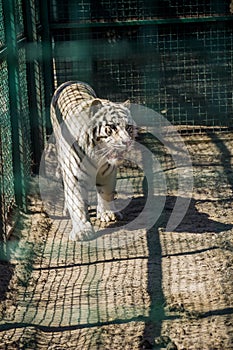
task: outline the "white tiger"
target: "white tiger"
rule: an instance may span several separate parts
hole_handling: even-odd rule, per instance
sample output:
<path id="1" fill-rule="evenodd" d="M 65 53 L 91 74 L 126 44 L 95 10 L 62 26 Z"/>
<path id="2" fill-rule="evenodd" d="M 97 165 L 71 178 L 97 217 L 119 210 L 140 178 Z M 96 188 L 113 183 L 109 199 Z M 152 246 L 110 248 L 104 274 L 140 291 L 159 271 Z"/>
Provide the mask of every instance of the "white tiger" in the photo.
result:
<path id="1" fill-rule="evenodd" d="M 122 217 L 121 213 L 117 213 L 114 206 L 114 195 L 116 183 L 116 177 L 117 165 L 123 160 L 125 152 L 127 152 L 131 146 L 136 135 L 136 128 L 129 109 L 129 100 L 121 104 L 102 99 L 97 98 L 95 92 L 88 84 L 81 82 L 74 82 L 70 81 L 62 84 L 55 92 L 51 102 L 51 119 L 55 136 L 58 159 L 64 187 L 65 209 L 68 210 L 72 223 L 72 228 L 69 238 L 75 240 L 85 240 L 92 239 L 95 235 L 88 213 L 88 190 L 94 183 L 97 191 L 97 218 L 104 222 L 109 222 Z"/>

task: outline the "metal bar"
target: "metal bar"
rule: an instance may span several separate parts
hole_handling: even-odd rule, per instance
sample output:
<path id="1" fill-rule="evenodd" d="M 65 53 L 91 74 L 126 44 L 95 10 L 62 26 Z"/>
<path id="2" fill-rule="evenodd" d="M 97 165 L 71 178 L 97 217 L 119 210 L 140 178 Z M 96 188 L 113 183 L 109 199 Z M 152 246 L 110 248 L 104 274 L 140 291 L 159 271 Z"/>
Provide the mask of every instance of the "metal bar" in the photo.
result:
<path id="1" fill-rule="evenodd" d="M 32 169 L 36 174 L 39 170 L 39 165 L 41 157 L 44 144 L 43 135 L 39 123 L 39 119 L 37 95 L 36 70 L 35 72 L 35 61 L 31 59 L 31 50 L 32 46 L 31 44 L 35 42 L 36 38 L 36 23 L 33 23 L 34 14 L 32 13 L 33 9 L 31 5 L 31 0 L 23 2 L 24 23 L 26 39 L 26 56 L 27 78 L 27 84 L 29 93 L 28 95 L 29 101 L 31 138 L 32 151 L 33 163 L 33 167 Z"/>
<path id="2" fill-rule="evenodd" d="M 49 14 L 48 0 L 38 2 L 40 3 L 40 14 L 41 28 L 42 48 L 43 70 L 44 75 L 45 95 L 46 120 L 47 128 L 47 132 L 51 134 L 52 128 L 50 118 L 50 104 L 52 96 L 54 89 L 54 82 L 52 52 L 52 43 L 50 31 Z"/>
<path id="3" fill-rule="evenodd" d="M 11 120 L 12 134 L 13 141 L 12 144 L 13 164 L 14 178 L 14 185 L 16 204 L 24 210 L 26 210 L 26 194 L 24 176 L 22 157 L 22 144 L 23 140 L 20 134 L 20 118 L 19 105 L 20 107 L 19 98 L 19 83 L 18 60 L 17 40 L 16 33 L 16 29 L 14 9 L 14 0 L 3 0 L 2 5 L 3 5 L 4 21 L 6 41 L 7 53 L 8 76 L 9 82 L 10 115 Z"/>
<path id="4" fill-rule="evenodd" d="M 233 15 L 227 16 L 216 16 L 194 17 L 189 17 L 167 18 L 163 18 L 143 20 L 137 20 L 121 21 L 113 22 L 115 21 L 97 22 L 80 22 L 58 23 L 51 23 L 50 26 L 51 29 L 62 29 L 85 28 L 96 27 L 123 26 L 127 26 L 150 25 L 172 24 L 185 23 L 193 23 L 214 22 L 218 22 L 233 21 Z"/>

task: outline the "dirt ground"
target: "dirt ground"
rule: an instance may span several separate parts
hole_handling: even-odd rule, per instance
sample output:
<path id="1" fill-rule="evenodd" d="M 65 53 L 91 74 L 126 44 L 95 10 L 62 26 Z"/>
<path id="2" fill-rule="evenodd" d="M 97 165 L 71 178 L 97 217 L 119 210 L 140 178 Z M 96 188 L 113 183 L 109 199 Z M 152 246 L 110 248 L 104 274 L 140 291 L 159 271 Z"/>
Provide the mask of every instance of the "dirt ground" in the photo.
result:
<path id="1" fill-rule="evenodd" d="M 22 214 L 13 236 L 4 248 L 5 260 L 0 263 L 0 349 L 34 349 L 113 350 L 160 349 L 199 350 L 233 350 L 233 216 L 232 212 L 233 198 L 233 133 L 204 133 L 198 134 L 185 134 L 183 137 L 192 159 L 194 186 L 189 207 L 184 218 L 177 228 L 167 232 L 166 226 L 174 206 L 178 191 L 176 170 L 169 152 L 160 144 L 154 143 L 149 134 L 142 135 L 143 142 L 157 157 L 166 180 L 166 193 L 164 207 L 158 220 L 149 228 L 144 225 L 132 228 L 126 224 L 140 215 L 146 202 L 142 170 L 132 165 L 122 167 L 118 175 L 122 188 L 119 194 L 119 200 L 126 201 L 128 193 L 127 189 L 131 180 L 133 189 L 133 199 L 124 210 L 124 221 L 107 229 L 94 220 L 95 211 L 92 207 L 91 216 L 98 232 L 97 238 L 88 242 L 74 242 L 67 239 L 71 226 L 69 218 L 62 216 L 62 201 L 55 184 L 48 183 L 45 193 L 50 197 L 52 193 L 59 200 L 42 203 L 38 189 L 38 178 L 33 179 L 29 205 L 29 214 Z M 156 191 L 156 202 L 161 199 Z M 50 161 L 55 161 L 52 155 Z"/>

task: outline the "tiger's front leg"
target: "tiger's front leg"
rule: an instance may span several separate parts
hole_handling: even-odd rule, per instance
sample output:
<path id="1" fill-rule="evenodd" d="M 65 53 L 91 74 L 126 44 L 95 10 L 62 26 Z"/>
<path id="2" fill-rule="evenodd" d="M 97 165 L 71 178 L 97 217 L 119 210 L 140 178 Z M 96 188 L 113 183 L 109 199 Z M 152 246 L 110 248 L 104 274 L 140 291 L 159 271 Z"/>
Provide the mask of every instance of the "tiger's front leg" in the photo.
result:
<path id="1" fill-rule="evenodd" d="M 97 176 L 96 182 L 97 192 L 97 201 L 98 199 L 97 208 L 97 217 L 100 221 L 108 223 L 108 222 L 115 221 L 118 219 L 122 219 L 123 215 L 119 212 L 117 210 L 114 203 L 114 198 L 116 183 L 116 168 L 112 169 L 111 173 L 104 177 L 104 173 L 100 171 Z"/>
<path id="2" fill-rule="evenodd" d="M 69 181 L 64 181 L 65 206 L 69 213 L 71 219 L 72 225 L 72 229 L 69 235 L 70 240 L 74 240 L 83 241 L 92 239 L 95 235 L 94 230 L 90 222 L 88 211 L 87 192 L 85 184 L 81 184 L 75 179 L 73 179 L 71 187 L 71 182 L 69 178 Z"/>

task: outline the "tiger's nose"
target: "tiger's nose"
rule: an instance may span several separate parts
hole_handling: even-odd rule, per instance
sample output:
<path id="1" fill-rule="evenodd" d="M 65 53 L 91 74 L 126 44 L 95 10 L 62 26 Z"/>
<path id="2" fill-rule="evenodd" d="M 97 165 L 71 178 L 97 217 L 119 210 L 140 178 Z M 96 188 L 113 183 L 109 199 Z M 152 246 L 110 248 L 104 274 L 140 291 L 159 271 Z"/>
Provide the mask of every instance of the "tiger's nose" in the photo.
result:
<path id="1" fill-rule="evenodd" d="M 122 143 L 126 148 L 129 148 L 131 146 L 132 142 L 131 140 L 123 140 Z"/>

